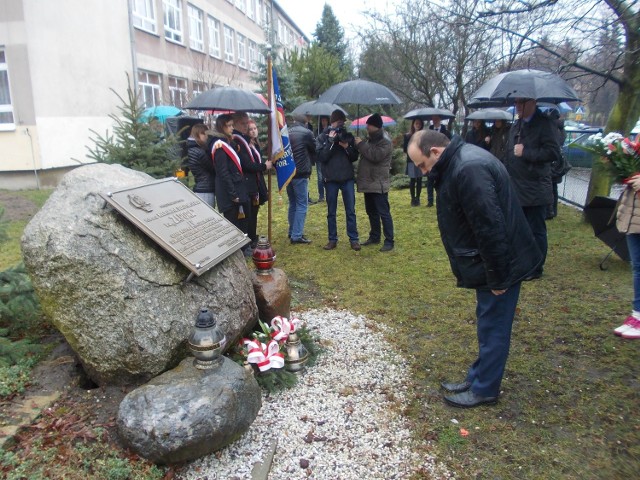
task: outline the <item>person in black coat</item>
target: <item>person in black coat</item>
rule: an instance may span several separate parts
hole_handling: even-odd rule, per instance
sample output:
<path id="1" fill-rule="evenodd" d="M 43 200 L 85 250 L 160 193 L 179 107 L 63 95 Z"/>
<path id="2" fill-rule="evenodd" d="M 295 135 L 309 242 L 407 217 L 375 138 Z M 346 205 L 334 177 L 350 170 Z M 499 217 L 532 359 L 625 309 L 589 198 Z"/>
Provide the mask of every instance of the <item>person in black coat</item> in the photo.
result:
<path id="1" fill-rule="evenodd" d="M 215 193 L 219 211 L 223 213 L 224 217 L 243 232 L 247 232 L 246 210 L 248 209 L 249 199 L 246 189 L 241 161 L 237 151 L 237 147 L 232 137 L 233 131 L 233 120 L 230 114 L 221 114 L 216 119 L 216 131 L 213 136 L 211 146 L 211 154 L 216 172 L 215 183 Z"/>
<path id="2" fill-rule="evenodd" d="M 510 175 L 526 218 L 533 233 L 539 248 L 546 260 L 547 252 L 547 234 L 546 219 L 548 205 L 553 204 L 553 194 L 551 172 L 551 163 L 561 159 L 561 153 L 558 138 L 557 129 L 552 120 L 545 115 L 537 108 L 535 100 L 518 98 L 515 102 L 516 111 L 519 117 L 510 129 L 507 148 L 505 165 Z M 544 260 L 535 272 L 527 281 L 542 277 L 543 272 Z"/>
<path id="3" fill-rule="evenodd" d="M 195 183 L 193 189 L 194 193 L 206 203 L 212 207 L 215 207 L 215 171 L 212 159 L 208 151 L 205 150 L 208 141 L 207 128 L 204 124 L 196 124 L 191 129 L 190 135 L 186 142 L 187 154 L 186 165 L 194 177 Z"/>
<path id="4" fill-rule="evenodd" d="M 347 132 L 344 126 L 346 116 L 342 110 L 335 109 L 330 116 L 330 125 L 316 140 L 317 160 L 320 165 L 325 186 L 327 206 L 328 242 L 323 248 L 328 251 L 336 248 L 338 239 L 336 217 L 338 192 L 342 192 L 342 196 L 346 217 L 347 233 L 352 249 L 357 251 L 361 249 L 357 227 L 355 208 L 355 177 L 353 164 L 358 158 L 358 152 L 355 147 L 353 135 Z"/>
<path id="5" fill-rule="evenodd" d="M 466 142 L 480 147 L 489 150 L 490 146 L 490 133 L 487 128 L 485 122 L 482 120 L 473 120 L 472 125 L 472 129 L 468 131 L 465 137 Z"/>
<path id="6" fill-rule="evenodd" d="M 261 155 L 252 144 L 249 135 L 249 118 L 247 113 L 243 112 L 238 112 L 233 114 L 234 129 L 233 134 L 233 138 L 238 148 L 238 153 L 241 161 L 245 183 L 245 187 L 250 200 L 246 214 L 247 218 L 247 232 L 251 242 L 250 247 L 254 249 L 258 241 L 257 228 L 257 220 L 260 205 L 266 201 L 266 191 L 261 191 L 264 186 L 263 172 L 271 168 L 271 162 L 262 163 Z M 245 254 L 251 254 L 250 250 L 246 250 Z"/>
<path id="7" fill-rule="evenodd" d="M 504 165 L 486 150 L 466 143 L 457 135 L 450 139 L 438 132 L 424 130 L 415 134 L 410 143 L 408 151 L 411 159 L 423 172 L 432 175 L 438 196 L 437 215 L 441 238 L 459 287 L 476 289 L 477 336 L 479 347 L 478 356 L 469 369 L 465 380 L 460 382 L 443 382 L 442 387 L 451 393 L 444 396 L 446 402 L 455 407 L 472 407 L 497 401 L 509 351 L 511 331 L 522 281 L 536 269 L 542 258 Z M 424 287 L 415 291 L 422 292 L 427 286 L 426 281 Z"/>
<path id="8" fill-rule="evenodd" d="M 405 173 L 409 178 L 409 188 L 411 200 L 411 206 L 420 206 L 420 197 L 422 189 L 422 182 L 423 174 L 415 166 L 407 154 L 406 160 L 407 164 Z M 403 151 L 406 155 L 408 145 L 411 138 L 414 133 L 423 129 L 424 127 L 424 121 L 419 118 L 414 118 L 411 123 L 410 131 L 405 134 L 403 140 Z"/>
<path id="9" fill-rule="evenodd" d="M 309 201 L 308 196 L 308 186 L 312 168 L 312 163 L 315 163 L 316 144 L 312 131 L 306 127 L 306 115 L 295 115 L 293 125 L 289 130 L 289 139 L 296 168 L 296 173 L 287 185 L 286 190 L 289 202 L 288 209 L 289 236 L 291 244 L 308 244 L 312 242 L 304 236 L 304 228 Z"/>

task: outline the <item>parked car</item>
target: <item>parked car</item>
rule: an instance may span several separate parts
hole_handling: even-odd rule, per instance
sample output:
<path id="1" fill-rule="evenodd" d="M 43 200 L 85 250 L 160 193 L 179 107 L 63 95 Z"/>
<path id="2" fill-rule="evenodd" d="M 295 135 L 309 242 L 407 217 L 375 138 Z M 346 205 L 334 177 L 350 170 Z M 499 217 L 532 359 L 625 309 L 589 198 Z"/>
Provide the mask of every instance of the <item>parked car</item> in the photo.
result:
<path id="1" fill-rule="evenodd" d="M 587 143 L 590 136 L 603 131 L 603 127 L 594 127 L 586 126 L 583 128 L 578 128 L 571 126 L 567 127 L 565 123 L 565 131 L 567 135 L 564 145 L 562 147 L 562 152 L 565 157 L 573 167 L 591 168 L 593 160 L 593 156 L 592 154 L 575 146 L 577 145 L 584 145 Z"/>

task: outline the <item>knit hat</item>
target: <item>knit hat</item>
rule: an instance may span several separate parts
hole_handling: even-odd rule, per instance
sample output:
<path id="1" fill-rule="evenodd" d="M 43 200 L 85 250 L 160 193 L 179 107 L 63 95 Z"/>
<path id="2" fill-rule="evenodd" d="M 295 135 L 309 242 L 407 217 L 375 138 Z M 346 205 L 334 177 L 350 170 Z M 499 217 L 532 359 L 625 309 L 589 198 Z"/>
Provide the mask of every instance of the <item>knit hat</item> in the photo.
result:
<path id="1" fill-rule="evenodd" d="M 338 121 L 342 121 L 342 122 L 346 121 L 346 117 L 343 111 L 339 109 L 335 109 L 331 114 L 330 118 L 330 122 L 331 124 Z"/>
<path id="2" fill-rule="evenodd" d="M 375 114 L 370 115 L 366 122 L 367 125 L 371 125 L 377 128 L 382 128 L 383 126 L 383 121 L 381 117 L 378 113 L 373 113 Z"/>

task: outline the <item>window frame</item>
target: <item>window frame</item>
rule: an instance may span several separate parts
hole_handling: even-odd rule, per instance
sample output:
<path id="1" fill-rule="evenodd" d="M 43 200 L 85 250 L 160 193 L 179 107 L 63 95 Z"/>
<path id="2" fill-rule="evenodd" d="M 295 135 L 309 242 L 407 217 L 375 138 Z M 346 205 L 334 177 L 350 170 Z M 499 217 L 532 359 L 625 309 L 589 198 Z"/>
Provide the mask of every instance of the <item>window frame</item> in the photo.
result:
<path id="1" fill-rule="evenodd" d="M 155 0 L 133 0 L 132 4 L 133 26 L 139 29 L 153 34 L 157 34 L 158 27 L 157 26 L 157 21 L 155 9 Z M 142 13 L 138 7 L 142 7 L 143 12 Z M 150 8 L 150 14 L 148 11 Z"/>
<path id="2" fill-rule="evenodd" d="M 243 35 L 237 32 L 236 33 L 237 55 L 237 62 L 238 66 L 242 68 L 247 69 L 247 38 Z"/>
<path id="3" fill-rule="evenodd" d="M 182 0 L 163 0 L 163 15 L 164 35 L 166 40 L 183 45 L 184 32 L 182 21 Z M 171 15 L 172 13 L 175 26 L 171 26 Z"/>
<path id="4" fill-rule="evenodd" d="M 189 36 L 189 45 L 191 49 L 201 52 L 204 52 L 204 20 L 203 22 L 204 15 L 202 10 L 188 3 Z"/>
<path id="5" fill-rule="evenodd" d="M 207 17 L 207 22 L 209 45 L 208 52 L 210 56 L 220 59 L 222 59 L 222 50 L 221 31 L 220 27 L 221 25 L 221 21 L 209 15 Z M 214 35 L 212 35 L 212 26 L 214 27 L 213 32 Z"/>
<path id="6" fill-rule="evenodd" d="M 251 72 L 258 72 L 258 57 L 259 53 L 258 46 L 257 42 L 253 41 L 254 40 L 249 40 L 248 45 L 248 67 Z"/>
<path id="7" fill-rule="evenodd" d="M 138 70 L 138 84 L 139 94 L 143 103 L 146 108 L 157 106 L 162 104 L 162 74 L 155 72 L 143 70 Z M 146 88 L 149 88 L 152 95 L 152 103 L 149 103 L 147 96 L 147 92 Z M 149 79 L 150 76 L 157 77 L 159 83 L 152 83 Z M 140 78 L 144 75 L 145 79 Z"/>
<path id="8" fill-rule="evenodd" d="M 235 57 L 236 59 L 235 50 L 235 41 L 234 29 L 225 24 L 224 27 L 224 61 L 230 63 L 235 64 Z M 228 32 L 231 36 L 226 36 Z"/>
<path id="9" fill-rule="evenodd" d="M 188 88 L 188 82 L 186 78 L 174 76 L 169 75 L 168 78 L 168 88 L 170 99 L 170 103 L 175 106 L 179 108 L 184 108 L 187 102 Z"/>
<path id="10" fill-rule="evenodd" d="M 9 74 L 8 62 L 6 56 L 6 51 L 4 48 L 0 48 L 0 53 L 2 54 L 0 57 L 0 75 L 3 71 L 6 79 L 6 100 L 9 102 L 0 104 L 0 131 L 12 131 L 16 129 L 15 114 L 11 97 L 11 84 Z M 2 114 L 9 114 L 11 118 L 11 121 L 2 121 Z"/>

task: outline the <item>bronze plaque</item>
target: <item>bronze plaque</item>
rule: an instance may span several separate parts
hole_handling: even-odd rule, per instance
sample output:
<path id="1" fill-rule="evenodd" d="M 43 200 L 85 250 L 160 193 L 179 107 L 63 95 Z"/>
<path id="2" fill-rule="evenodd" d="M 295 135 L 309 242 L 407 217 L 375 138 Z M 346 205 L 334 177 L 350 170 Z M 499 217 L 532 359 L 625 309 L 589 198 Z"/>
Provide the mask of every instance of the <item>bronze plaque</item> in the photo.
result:
<path id="1" fill-rule="evenodd" d="M 196 275 L 201 275 L 233 253 L 250 242 L 248 237 L 219 213 L 203 201 L 177 179 L 171 178 L 144 185 L 100 194 L 114 208 Z"/>

